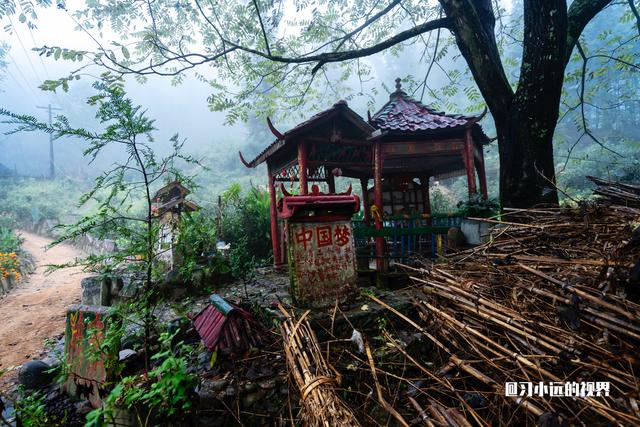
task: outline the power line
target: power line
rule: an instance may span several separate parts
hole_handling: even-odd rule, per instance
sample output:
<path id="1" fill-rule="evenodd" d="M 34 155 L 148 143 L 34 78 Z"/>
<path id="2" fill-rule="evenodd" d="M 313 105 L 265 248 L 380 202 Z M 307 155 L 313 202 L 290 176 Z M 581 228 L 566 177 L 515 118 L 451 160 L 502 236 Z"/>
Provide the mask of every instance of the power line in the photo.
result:
<path id="1" fill-rule="evenodd" d="M 4 69 L 9 76 L 16 84 L 22 92 L 27 94 L 30 97 L 32 97 L 34 102 L 37 102 L 37 99 L 33 98 L 33 95 L 26 89 L 24 87 L 20 82 L 11 72 L 8 68 Z"/>
<path id="2" fill-rule="evenodd" d="M 23 43 L 18 33 L 17 29 L 14 25 L 10 17 L 8 16 L 9 21 L 11 25 L 14 29 L 14 34 L 15 34 L 22 49 L 23 50 L 32 70 L 36 78 L 41 82 L 44 80 L 39 76 L 39 75 L 32 62 L 28 52 Z"/>
<path id="3" fill-rule="evenodd" d="M 42 58 L 42 55 L 38 55 L 38 58 L 41 65 L 48 80 L 51 80 L 51 76 Z M 37 47 L 38 45 L 33 32 L 30 26 L 27 26 L 31 39 L 33 43 L 34 47 Z M 53 91 L 53 95 L 59 104 L 63 104 L 62 103 L 56 91 Z"/>
<path id="4" fill-rule="evenodd" d="M 38 98 L 38 97 L 33 89 L 25 77 L 25 73 L 22 70 L 18 63 L 12 55 L 11 54 L 9 49 L 7 52 L 8 57 L 11 59 L 12 63 L 17 69 L 18 72 L 20 76 L 23 80 L 28 90 L 33 97 L 35 102 Z M 8 67 L 7 70 L 8 72 Z"/>

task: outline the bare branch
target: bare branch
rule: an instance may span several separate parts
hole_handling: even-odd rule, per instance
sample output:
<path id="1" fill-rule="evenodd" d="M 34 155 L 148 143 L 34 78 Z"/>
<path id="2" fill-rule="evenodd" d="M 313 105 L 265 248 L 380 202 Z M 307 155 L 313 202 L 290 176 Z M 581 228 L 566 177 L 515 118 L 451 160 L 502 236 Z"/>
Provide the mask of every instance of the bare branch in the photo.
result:
<path id="1" fill-rule="evenodd" d="M 634 3 L 634 0 L 628 0 L 628 1 L 630 8 L 636 19 L 638 31 L 639 35 L 640 33 L 640 14 Z"/>
<path id="2" fill-rule="evenodd" d="M 253 0 L 254 7 L 255 7 L 264 39 L 266 48 L 268 55 L 271 55 L 271 51 L 269 45 L 267 34 L 263 23 L 259 8 L 256 0 Z"/>
<path id="3" fill-rule="evenodd" d="M 584 95 L 585 93 L 587 65 L 589 59 L 586 55 L 581 44 L 578 40 L 576 43 L 576 47 L 582 59 L 581 81 L 580 92 L 580 100 L 581 116 L 583 131 L 583 133 L 590 137 L 597 144 L 604 149 L 609 151 L 621 157 L 624 157 L 622 155 L 608 147 L 605 146 L 590 130 L 586 121 Z M 574 145 L 574 147 L 581 138 L 581 136 Z"/>
<path id="4" fill-rule="evenodd" d="M 568 62 L 574 47 L 587 24 L 601 11 L 610 4 L 612 0 L 574 0 L 571 4 L 568 11 L 567 20 L 568 25 L 567 30 L 567 36 L 565 62 Z"/>

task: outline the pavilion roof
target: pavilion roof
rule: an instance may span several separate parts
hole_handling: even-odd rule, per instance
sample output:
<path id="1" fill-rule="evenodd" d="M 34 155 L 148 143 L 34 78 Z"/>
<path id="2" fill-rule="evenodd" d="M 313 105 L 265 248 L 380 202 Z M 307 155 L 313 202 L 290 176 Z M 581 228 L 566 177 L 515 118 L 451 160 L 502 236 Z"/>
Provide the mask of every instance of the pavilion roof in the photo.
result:
<path id="1" fill-rule="evenodd" d="M 279 133 L 273 126 L 270 120 L 267 119 L 269 127 L 277 138 L 250 162 L 245 162 L 240 153 L 240 155 L 245 166 L 253 168 L 260 164 L 280 150 L 285 146 L 287 142 L 292 141 L 304 134 L 315 131 L 320 126 L 338 117 L 344 118 L 348 122 L 353 125 L 362 136 L 363 142 L 375 129 L 359 115 L 349 107 L 346 101 L 340 100 L 330 108 L 316 114 L 287 131 L 283 133 Z"/>
<path id="2" fill-rule="evenodd" d="M 369 118 L 369 123 L 376 128 L 383 131 L 402 132 L 412 133 L 422 131 L 449 130 L 460 128 L 467 128 L 478 122 L 483 116 L 468 116 L 448 114 L 433 109 L 412 98 L 402 90 L 399 77 L 396 81 L 396 91 L 390 94 L 390 99 L 379 111 Z"/>

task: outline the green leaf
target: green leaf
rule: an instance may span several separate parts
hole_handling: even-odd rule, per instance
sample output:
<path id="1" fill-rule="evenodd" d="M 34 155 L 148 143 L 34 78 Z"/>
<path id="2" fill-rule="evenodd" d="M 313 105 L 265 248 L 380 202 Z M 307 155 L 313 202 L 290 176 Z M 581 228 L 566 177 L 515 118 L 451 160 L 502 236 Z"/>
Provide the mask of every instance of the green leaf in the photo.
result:
<path id="1" fill-rule="evenodd" d="M 212 369 L 217 361 L 218 350 L 216 347 L 216 349 L 212 354 L 210 361 L 210 369 Z"/>
<path id="2" fill-rule="evenodd" d="M 121 51 L 122 49 L 122 53 L 126 60 L 130 58 L 130 54 L 128 49 L 124 46 L 122 46 Z"/>

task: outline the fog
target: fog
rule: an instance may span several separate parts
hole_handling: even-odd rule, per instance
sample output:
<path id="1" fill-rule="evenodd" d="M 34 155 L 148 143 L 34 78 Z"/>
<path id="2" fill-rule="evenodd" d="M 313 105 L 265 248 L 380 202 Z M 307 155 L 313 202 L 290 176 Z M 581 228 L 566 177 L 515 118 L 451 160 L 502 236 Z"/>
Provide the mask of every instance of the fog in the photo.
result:
<path id="1" fill-rule="evenodd" d="M 11 47 L 7 59 L 8 65 L 2 87 L 1 104 L 4 108 L 14 112 L 32 115 L 42 120 L 47 121 L 47 110 L 34 107 L 51 105 L 62 110 L 53 114 L 64 114 L 74 126 L 91 128 L 96 125 L 93 109 L 86 104 L 86 98 L 94 92 L 91 83 L 98 79 L 87 76 L 71 84 L 69 92 L 59 90 L 55 93 L 43 91 L 38 88 L 45 79 L 53 79 L 65 76 L 72 70 L 78 67 L 77 63 L 40 56 L 30 49 L 46 44 L 50 46 L 62 46 L 75 49 L 95 49 L 95 43 L 84 32 L 74 30 L 75 24 L 64 10 L 48 8 L 38 13 L 37 28 L 30 31 L 26 25 L 15 25 L 13 34 L 4 34 L 3 38 Z M 148 111 L 148 115 L 156 120 L 158 131 L 155 135 L 158 146 L 169 146 L 165 143 L 176 132 L 187 140 L 187 149 L 194 151 L 200 151 L 205 148 L 240 142 L 247 136 L 245 126 L 223 126 L 224 115 L 208 111 L 206 99 L 208 95 L 207 84 L 193 78 L 186 78 L 182 84 L 173 87 L 167 78 L 153 76 L 144 84 L 139 84 L 133 79 L 127 79 L 126 89 L 130 97 Z M 48 172 L 48 135 L 33 133 L 21 133 L 1 137 L 0 162 L 24 175 L 39 176 Z M 55 141 L 56 168 L 62 173 L 82 170 L 95 173 L 112 160 L 107 155 L 101 157 L 90 169 L 82 157 L 82 142 L 67 140 Z M 67 7 L 73 7 L 73 1 Z"/>
<path id="2" fill-rule="evenodd" d="M 64 114 L 74 126 L 90 128 L 96 125 L 92 108 L 84 102 L 92 93 L 91 82 L 97 79 L 86 75 L 79 81 L 71 82 L 69 93 L 59 90 L 55 93 L 42 91 L 38 87 L 46 79 L 55 79 L 65 76 L 72 70 L 78 67 L 77 63 L 40 56 L 31 49 L 45 45 L 90 50 L 97 45 L 86 32 L 79 30 L 68 12 L 53 7 L 38 11 L 37 27 L 32 30 L 12 17 L 13 34 L 4 33 L 2 39 L 10 45 L 4 79 L 1 83 L 0 106 L 13 112 L 32 115 L 42 120 L 47 121 L 47 111 L 36 106 L 61 108 L 53 114 Z M 237 156 L 237 149 L 242 147 L 247 158 L 251 157 L 269 143 L 271 137 L 261 117 L 255 127 L 264 126 L 265 132 L 252 132 L 246 124 L 225 125 L 225 113 L 209 111 L 206 98 L 211 94 L 209 86 L 187 71 L 181 84 L 172 85 L 169 77 L 152 76 L 143 85 L 132 78 L 126 79 L 126 90 L 135 103 L 142 105 L 156 121 L 156 147 L 168 148 L 168 139 L 177 132 L 186 140 L 186 150 L 197 155 L 231 157 L 227 163 L 240 166 Z M 379 55 L 364 59 L 372 68 L 372 74 L 362 87 L 363 95 L 349 99 L 350 107 L 366 118 L 367 109 L 375 111 L 387 102 L 388 94 L 384 87 L 393 90 L 394 79 L 399 76 L 406 76 L 411 64 L 417 63 L 422 52 L 416 47 L 409 46 L 401 56 Z M 0 136 L 0 162 L 24 176 L 47 176 L 49 164 L 48 136 L 35 132 Z M 55 161 L 58 174 L 69 174 L 74 176 L 95 175 L 117 158 L 117 152 L 107 151 L 90 167 L 82 156 L 82 142 L 65 140 L 55 141 Z M 360 91 L 361 85 L 355 77 L 343 84 L 355 89 L 324 99 L 322 108 L 327 108 L 343 97 Z M 301 119 L 282 112 L 276 121 L 276 126 L 283 131 Z M 436 87 L 445 75 L 435 69 L 428 82 Z M 100 41 L 107 44 L 111 40 L 118 40 L 116 34 L 105 32 Z M 67 10 L 82 6 L 84 1 L 67 1 Z M 213 71 L 205 66 L 197 70 L 210 78 Z M 318 111 L 303 108 L 304 114 L 311 115 Z M 370 90 L 375 87 L 379 92 L 374 96 Z M 95 78 L 101 71 L 93 67 Z M 0 130 L 5 132 L 9 129 L 4 125 Z"/>
<path id="3" fill-rule="evenodd" d="M 262 170 L 245 170 L 236 153 L 240 148 L 249 160 L 273 140 L 261 111 L 254 111 L 248 123 L 225 124 L 225 113 L 209 111 L 207 99 L 214 91 L 193 72 L 185 72 L 181 84 L 173 85 L 170 77 L 150 76 L 145 84 L 130 77 L 126 79 L 126 90 L 135 103 L 141 105 L 156 122 L 155 144 L 160 154 L 169 147 L 169 138 L 176 133 L 186 140 L 185 151 L 200 157 L 211 170 L 203 173 L 218 190 L 236 180 L 262 182 L 266 178 Z M 31 30 L 15 16 L 1 20 L 3 25 L 13 24 L 13 33 L 5 32 L 0 38 L 11 47 L 5 59 L 9 66 L 4 70 L 0 69 L 1 80 L 0 106 L 13 112 L 33 115 L 47 121 L 47 110 L 42 108 L 50 104 L 68 117 L 73 126 L 95 128 L 94 112 L 85 99 L 94 92 L 91 85 L 102 71 L 94 66 L 80 80 L 71 82 L 69 93 L 59 90 L 54 94 L 37 88 L 46 79 L 57 79 L 80 67 L 78 63 L 40 56 L 31 49 L 45 45 L 75 49 L 96 50 L 95 36 L 104 46 L 119 40 L 119 35 L 106 31 L 101 36 L 94 30 L 90 35 L 79 29 L 69 14 L 84 5 L 84 0 L 74 0 L 66 3 L 67 11 L 52 7 L 39 10 L 35 28 Z M 285 131 L 300 121 L 344 98 L 348 99 L 350 107 L 364 117 L 383 106 L 397 76 L 422 82 L 432 52 L 425 52 L 423 43 L 408 43 L 397 55 L 387 51 L 360 60 L 372 69 L 364 83 L 352 76 L 338 84 L 339 90 L 313 102 L 304 100 L 296 111 L 277 110 L 274 122 L 279 131 Z M 35 133 L 0 135 L 0 163 L 24 176 L 42 177 L 47 175 L 49 166 L 48 135 Z M 108 149 L 90 166 L 82 156 L 83 142 L 59 139 L 55 144 L 55 162 L 58 175 L 82 179 L 97 175 L 123 153 Z M 588 138 L 583 138 L 575 152 L 573 143 L 580 137 L 581 127 L 569 116 L 556 129 L 558 171 L 568 176 L 565 169 L 568 152 L 578 161 L 594 162 L 597 155 L 600 163 L 622 164 L 622 157 L 611 157 L 609 152 L 588 151 L 596 145 Z M 618 135 L 608 128 L 609 117 L 625 117 L 631 125 L 638 115 L 636 101 L 619 110 L 622 114 L 616 116 L 612 106 L 598 111 L 588 105 L 586 115 L 600 123 L 594 133 L 611 137 L 609 144 L 638 143 L 638 126 L 619 125 L 626 133 Z M 478 98 L 473 102 L 461 86 L 460 91 L 443 102 L 434 98 L 429 90 L 424 91 L 423 103 L 434 105 L 451 113 L 480 113 Z M 467 70 L 456 48 L 452 47 L 429 74 L 428 87 L 438 89 L 449 83 L 444 70 Z M 495 195 L 497 191 L 497 148 L 494 142 L 485 148 L 490 190 Z M 600 30 L 607 27 L 606 19 L 615 20 L 620 8 L 596 18 L 585 31 L 584 38 L 593 41 Z M 495 136 L 491 117 L 487 115 L 481 123 L 489 137 Z M 512 83 L 517 83 L 518 65 L 507 64 L 507 72 Z M 213 68 L 205 65 L 195 70 L 206 78 L 215 77 Z M 519 59 L 519 46 L 512 42 L 504 48 L 511 51 L 511 58 Z M 579 88 L 574 79 L 565 83 L 568 94 L 575 94 Z M 403 88 L 419 99 L 423 91 L 414 86 Z M 468 74 L 468 80 L 460 82 L 471 89 L 476 88 Z M 329 75 L 337 78 L 340 71 L 328 66 Z M 584 174 L 581 170 L 574 173 L 579 181 Z M 0 125 L 2 134 L 11 128 Z M 587 150 L 587 155 L 578 154 L 583 147 Z M 580 64 L 574 63 L 569 66 L 576 68 Z M 634 31 L 630 25 L 625 31 Z M 623 84 L 611 77 L 617 85 Z"/>

